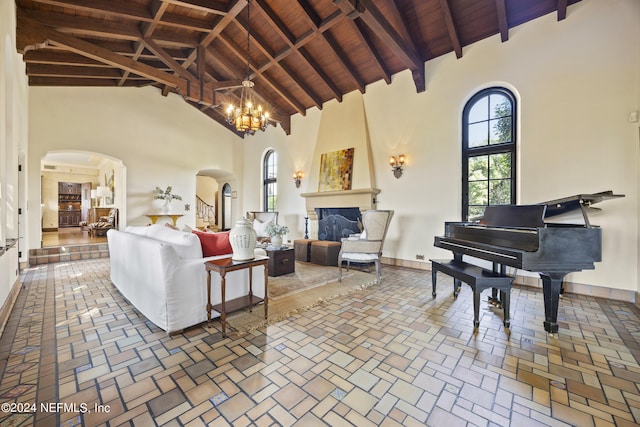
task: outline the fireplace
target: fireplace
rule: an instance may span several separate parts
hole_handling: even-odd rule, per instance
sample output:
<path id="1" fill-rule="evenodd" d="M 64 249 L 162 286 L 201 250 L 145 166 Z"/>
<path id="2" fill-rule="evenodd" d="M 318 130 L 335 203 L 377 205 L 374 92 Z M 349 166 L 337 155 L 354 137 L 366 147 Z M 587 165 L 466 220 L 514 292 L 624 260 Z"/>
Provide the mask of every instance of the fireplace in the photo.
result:
<path id="1" fill-rule="evenodd" d="M 362 218 L 359 207 L 350 207 L 346 208 L 314 208 L 318 219 L 318 239 L 340 242 L 343 237 L 348 237 L 349 235 L 361 232 L 361 222 Z"/>

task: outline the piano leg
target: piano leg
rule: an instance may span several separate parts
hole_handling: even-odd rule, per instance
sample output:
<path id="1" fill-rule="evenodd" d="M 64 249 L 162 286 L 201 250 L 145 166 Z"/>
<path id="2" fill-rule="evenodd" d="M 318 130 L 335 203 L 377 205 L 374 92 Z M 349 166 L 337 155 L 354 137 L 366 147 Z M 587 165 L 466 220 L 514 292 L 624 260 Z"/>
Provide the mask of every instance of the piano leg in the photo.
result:
<path id="1" fill-rule="evenodd" d="M 488 299 L 488 303 L 498 308 L 502 308 L 502 293 L 499 293 L 497 288 L 492 288 L 492 294 Z M 506 266 L 500 264 L 493 261 L 492 267 L 492 271 L 497 274 L 506 275 Z"/>
<path id="2" fill-rule="evenodd" d="M 557 317 L 560 293 L 562 288 L 562 283 L 564 278 L 567 273 L 539 273 L 543 283 L 543 291 L 545 311 L 544 329 L 549 333 L 558 333 L 558 328 Z"/>

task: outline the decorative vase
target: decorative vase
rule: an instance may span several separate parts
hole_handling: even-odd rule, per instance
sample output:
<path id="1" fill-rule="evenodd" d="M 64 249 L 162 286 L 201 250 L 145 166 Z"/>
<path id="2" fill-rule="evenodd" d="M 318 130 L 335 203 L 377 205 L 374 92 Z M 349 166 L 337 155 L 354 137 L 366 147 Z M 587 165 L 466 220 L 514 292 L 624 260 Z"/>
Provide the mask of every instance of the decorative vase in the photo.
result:
<path id="1" fill-rule="evenodd" d="M 282 245 L 283 239 L 282 235 L 275 235 L 271 237 L 271 245 L 275 247 L 281 247 Z"/>
<path id="2" fill-rule="evenodd" d="M 234 226 L 230 232 L 229 239 L 233 252 L 232 259 L 238 261 L 251 260 L 255 258 L 254 252 L 257 238 L 256 233 L 252 226 L 251 222 L 246 218 L 243 217 L 237 220 Z"/>
<path id="3" fill-rule="evenodd" d="M 162 207 L 162 213 L 170 213 L 171 209 L 171 199 L 164 199 L 164 203 Z"/>

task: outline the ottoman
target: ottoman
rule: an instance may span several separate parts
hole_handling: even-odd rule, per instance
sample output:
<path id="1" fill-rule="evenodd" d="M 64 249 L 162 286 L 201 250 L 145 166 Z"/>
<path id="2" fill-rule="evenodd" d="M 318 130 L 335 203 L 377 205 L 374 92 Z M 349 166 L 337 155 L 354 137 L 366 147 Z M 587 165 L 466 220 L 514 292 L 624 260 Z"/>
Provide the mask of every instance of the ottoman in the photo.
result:
<path id="1" fill-rule="evenodd" d="M 311 243 L 318 240 L 310 239 L 300 239 L 298 240 L 294 240 L 295 260 L 300 261 L 309 262 L 311 259 Z"/>
<path id="2" fill-rule="evenodd" d="M 338 256 L 341 246 L 341 242 L 319 240 L 311 242 L 311 251 L 310 255 L 312 263 L 320 265 L 331 266 L 338 266 Z"/>

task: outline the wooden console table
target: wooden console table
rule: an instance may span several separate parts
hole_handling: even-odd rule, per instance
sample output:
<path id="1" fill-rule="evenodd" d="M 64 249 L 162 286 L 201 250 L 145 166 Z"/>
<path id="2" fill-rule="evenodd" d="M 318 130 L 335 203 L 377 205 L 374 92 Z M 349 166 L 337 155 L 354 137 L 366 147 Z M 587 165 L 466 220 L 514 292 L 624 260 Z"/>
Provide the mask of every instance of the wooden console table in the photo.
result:
<path id="1" fill-rule="evenodd" d="M 177 220 L 181 217 L 185 215 L 181 214 L 170 214 L 160 213 L 158 214 L 146 214 L 144 215 L 151 219 L 152 224 L 156 224 L 157 220 L 163 217 L 169 217 L 172 221 L 173 225 L 176 226 Z"/>
<path id="2" fill-rule="evenodd" d="M 211 311 L 214 310 L 220 313 L 221 324 L 222 328 L 222 336 L 226 338 L 226 314 L 247 307 L 251 307 L 261 302 L 264 302 L 264 314 L 266 320 L 268 312 L 268 267 L 269 257 L 258 256 L 251 260 L 241 261 L 236 261 L 231 258 L 225 258 L 213 260 L 205 262 L 207 274 L 207 324 L 210 325 L 211 317 Z M 242 269 L 248 269 L 249 277 L 249 294 L 226 302 L 226 273 Z M 264 265 L 264 299 L 253 295 L 252 282 L 252 275 L 253 267 Z M 211 271 L 217 272 L 221 278 L 221 304 L 211 305 Z"/>

